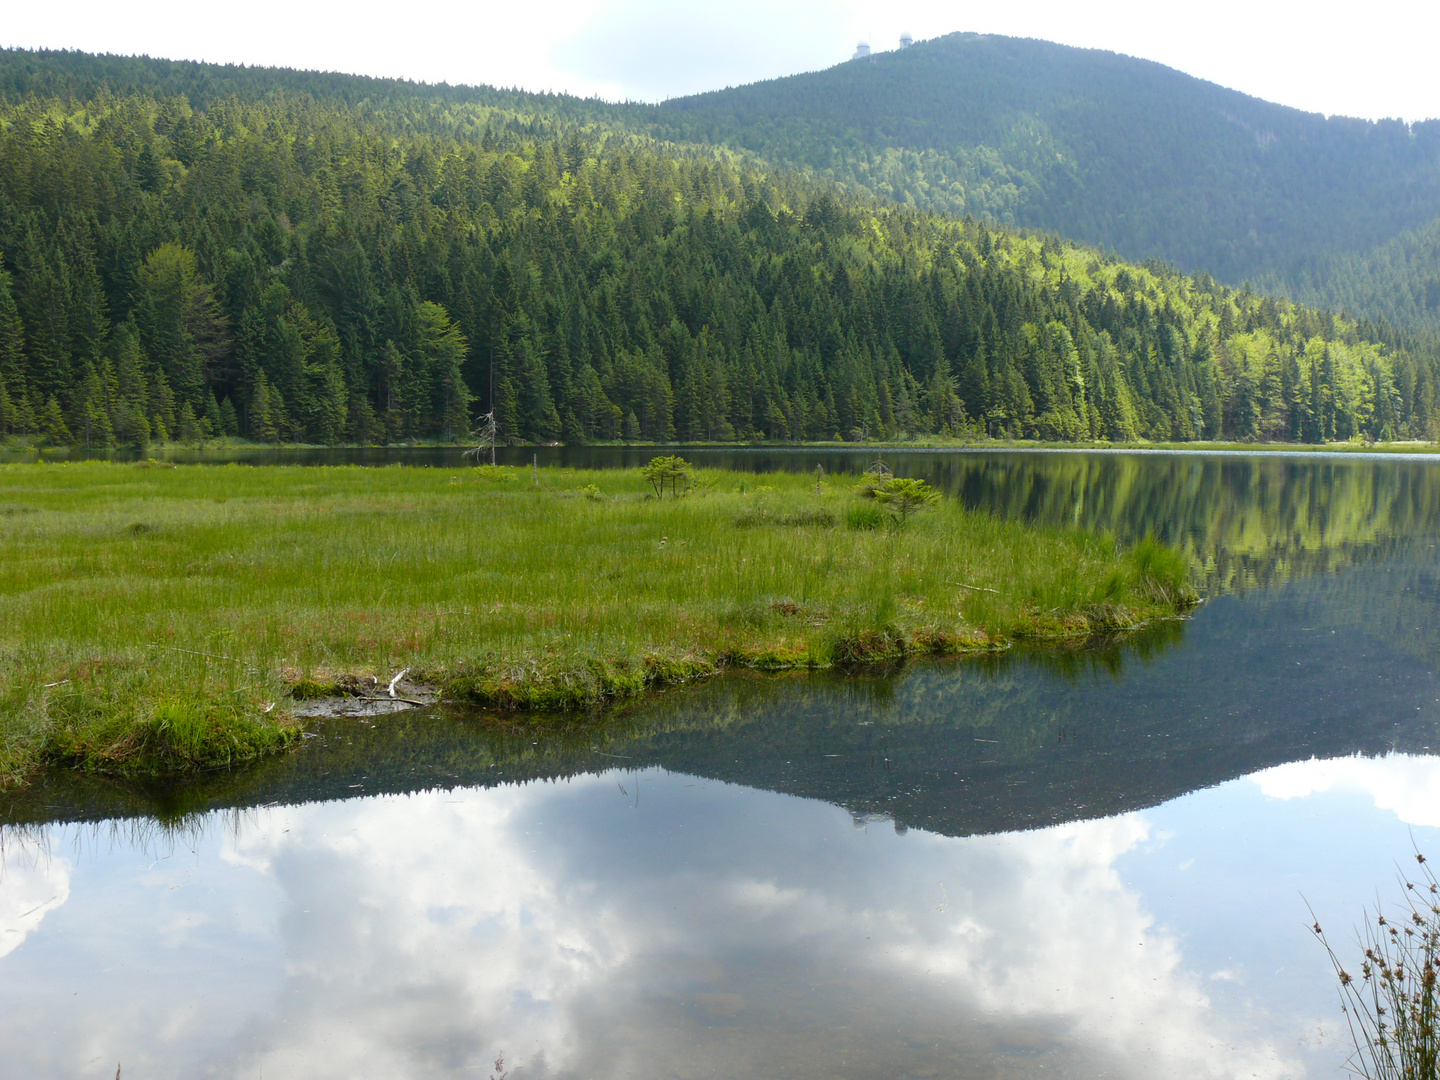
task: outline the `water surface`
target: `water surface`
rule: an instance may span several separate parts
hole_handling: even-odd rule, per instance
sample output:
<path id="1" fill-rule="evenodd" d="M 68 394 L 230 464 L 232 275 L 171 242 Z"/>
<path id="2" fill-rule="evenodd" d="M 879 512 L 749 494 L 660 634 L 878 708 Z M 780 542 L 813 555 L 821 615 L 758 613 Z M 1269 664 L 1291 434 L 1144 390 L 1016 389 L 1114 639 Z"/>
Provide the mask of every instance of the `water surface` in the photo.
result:
<path id="1" fill-rule="evenodd" d="M 928 455 L 897 464 L 999 514 L 1110 530 L 1126 540 L 1152 531 L 1190 550 L 1211 599 L 1191 621 L 1076 653 L 1018 653 L 979 662 L 925 663 L 853 676 L 734 677 L 662 695 L 605 719 L 487 718 L 441 711 L 322 725 L 300 752 L 235 773 L 164 788 L 128 787 L 58 772 L 0 800 L 0 1056 L 6 1075 L 190 1077 L 489 1077 L 501 1052 L 512 1077 L 1337 1077 L 1346 1049 L 1331 977 L 1307 927 L 1306 899 L 1340 940 L 1415 845 L 1440 851 L 1440 636 L 1436 632 L 1440 466 L 1425 461 L 1073 454 Z M 760 456 L 754 467 L 815 467 L 810 460 Z"/>

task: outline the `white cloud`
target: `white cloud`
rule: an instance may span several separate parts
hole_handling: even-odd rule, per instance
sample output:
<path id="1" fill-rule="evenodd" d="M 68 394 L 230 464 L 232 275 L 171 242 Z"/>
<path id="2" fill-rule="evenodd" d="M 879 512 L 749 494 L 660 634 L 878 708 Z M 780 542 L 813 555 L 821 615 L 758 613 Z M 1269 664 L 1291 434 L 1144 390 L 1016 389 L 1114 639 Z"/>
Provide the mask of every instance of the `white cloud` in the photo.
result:
<path id="1" fill-rule="evenodd" d="M 1377 758 L 1358 756 L 1321 760 L 1315 759 L 1285 764 L 1254 774 L 1251 778 L 1267 797 L 1286 800 L 1327 792 L 1354 792 L 1368 795 L 1378 809 L 1393 811 L 1402 822 L 1414 826 L 1440 827 L 1440 758 L 1396 753 Z"/>
<path id="2" fill-rule="evenodd" d="M 994 1059 L 1015 1077 L 1049 1075 L 1058 1060 L 1083 1073 L 1278 1077 L 1295 1071 L 1270 1038 L 1209 1004 L 1210 978 L 1187 968 L 1179 940 L 1157 923 L 1115 870 L 1120 856 L 1159 842 L 1139 814 L 1022 834 L 963 839 L 852 828 L 848 813 L 821 803 L 649 774 L 640 810 L 606 776 L 492 789 L 351 801 L 255 814 L 201 848 L 196 890 L 170 888 L 191 871 L 177 867 L 166 880 L 100 883 L 70 899 L 72 925 L 91 922 L 90 902 L 112 915 L 86 964 L 105 966 L 104 941 L 148 965 L 125 975 L 122 1001 L 101 995 L 91 1009 L 69 1003 L 63 965 L 37 952 L 26 969 L 0 969 L 0 1058 L 37 1076 L 78 1074 L 91 1056 L 129 1038 L 127 1056 L 150 1075 L 290 1078 L 483 1076 L 498 1051 L 524 1076 L 662 1074 L 700 1062 L 876 1072 Z M 271 927 L 269 945 L 226 942 L 214 926 L 270 896 L 274 911 L 249 921 Z M 166 937 L 169 924 L 190 919 L 204 934 L 180 945 Z M 254 971 L 216 973 L 243 955 Z M 162 899 L 176 906 L 161 918 L 147 914 Z M 17 976 L 28 983 L 23 996 L 4 992 Z M 215 875 L 239 875 L 234 886 L 216 888 Z M 42 1023 L 54 1042 L 30 1037 Z"/>
<path id="3" fill-rule="evenodd" d="M 950 0 L 740 0 L 679 5 L 650 0 L 542 0 L 529 4 L 444 2 L 404 13 L 376 0 L 341 5 L 310 0 L 258 0 L 242 8 L 198 7 L 178 0 L 140 0 L 123 6 L 98 0 L 76 0 L 69 4 L 11 4 L 0 29 L 0 43 L 289 66 L 462 83 L 483 83 L 647 100 L 824 67 L 847 59 L 860 38 L 878 49 L 894 48 L 901 31 L 923 38 L 964 30 L 1034 37 L 1150 58 L 1261 97 L 1316 111 L 1364 116 L 1440 117 L 1440 83 L 1432 78 L 1431 45 L 1440 34 L 1440 6 L 1405 0 L 1376 0 L 1358 17 L 1352 5 L 1317 0 L 1297 19 L 1294 4 L 1280 0 L 1218 0 L 1198 16 L 1193 9 L 1122 0 L 1086 5 L 1047 0 L 998 5 L 956 5 Z"/>
<path id="4" fill-rule="evenodd" d="M 0 850 L 0 880 L 0 960 L 14 951 L 40 926 L 46 915 L 65 904 L 70 895 L 70 865 L 65 859 L 49 857 L 43 850 L 11 845 L 5 850 Z"/>

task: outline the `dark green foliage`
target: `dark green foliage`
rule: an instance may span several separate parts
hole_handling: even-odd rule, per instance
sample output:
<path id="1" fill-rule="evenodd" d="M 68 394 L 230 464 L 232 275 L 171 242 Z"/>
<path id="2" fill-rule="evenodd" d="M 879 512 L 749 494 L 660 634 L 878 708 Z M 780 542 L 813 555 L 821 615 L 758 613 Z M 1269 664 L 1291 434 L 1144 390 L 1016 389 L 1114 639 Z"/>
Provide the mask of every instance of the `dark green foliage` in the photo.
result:
<path id="1" fill-rule="evenodd" d="M 1414 124 L 1327 117 L 1265 102 L 1139 58 L 1033 40 L 967 33 L 950 35 L 826 70 L 673 100 L 650 109 L 648 130 L 666 139 L 731 145 L 903 204 L 1052 230 L 1139 259 L 1156 257 L 1236 283 L 1266 275 L 1295 284 L 1334 251 L 1363 251 L 1440 216 L 1440 120 Z"/>
<path id="2" fill-rule="evenodd" d="M 1265 283 L 1287 291 L 1300 300 L 1368 314 L 1395 325 L 1433 334 L 1440 333 L 1440 218 L 1423 227 L 1405 232 L 1365 253 L 1343 252 L 1310 265 L 1288 279 L 1266 278 Z"/>
<path id="3" fill-rule="evenodd" d="M 841 187 L 710 150 L 654 143 L 636 132 L 686 109 L 647 110 L 551 97 L 166 62 L 0 51 L 0 433 L 100 445 L 241 435 L 263 442 L 462 440 L 478 414 L 493 411 L 500 437 L 513 441 L 824 440 L 940 436 L 1124 440 L 1401 438 L 1439 434 L 1440 346 L 1181 274 L 1157 262 L 1134 267 L 1057 239 L 870 203 Z"/>

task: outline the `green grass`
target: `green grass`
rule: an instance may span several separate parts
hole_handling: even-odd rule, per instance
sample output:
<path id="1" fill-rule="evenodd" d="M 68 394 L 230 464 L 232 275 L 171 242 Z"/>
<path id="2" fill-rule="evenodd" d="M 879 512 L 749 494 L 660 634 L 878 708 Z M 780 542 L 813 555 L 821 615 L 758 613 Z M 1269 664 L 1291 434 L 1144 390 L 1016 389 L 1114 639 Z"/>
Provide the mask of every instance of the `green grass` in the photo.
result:
<path id="1" fill-rule="evenodd" d="M 0 782 L 16 782 L 42 763 L 138 774 L 217 767 L 283 749 L 299 734 L 286 703 L 320 693 L 348 675 L 387 678 L 405 666 L 451 696 L 499 708 L 577 709 L 739 665 L 762 668 L 819 667 L 1002 647 L 1017 638 L 1079 638 L 1169 616 L 1193 599 L 1182 557 L 1150 541 L 1123 553 L 1106 537 L 999 522 L 947 501 L 912 518 L 904 531 L 888 527 L 840 480 L 817 487 L 811 476 L 701 472 L 699 489 L 681 498 L 654 499 L 638 471 L 540 470 L 536 486 L 529 469 L 316 468 L 74 464 L 0 466 Z"/>

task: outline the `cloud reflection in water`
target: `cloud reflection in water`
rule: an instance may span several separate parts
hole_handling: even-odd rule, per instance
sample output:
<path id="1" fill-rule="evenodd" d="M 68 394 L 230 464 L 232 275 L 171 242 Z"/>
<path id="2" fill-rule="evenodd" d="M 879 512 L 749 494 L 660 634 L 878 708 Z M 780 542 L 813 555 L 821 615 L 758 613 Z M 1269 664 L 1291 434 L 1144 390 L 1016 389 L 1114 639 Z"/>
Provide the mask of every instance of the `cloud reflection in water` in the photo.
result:
<path id="1" fill-rule="evenodd" d="M 200 843 L 198 876 L 234 880 L 237 886 L 175 892 L 177 878 L 130 873 L 99 883 L 53 859 L 51 874 L 75 876 L 70 923 L 104 921 L 119 951 L 150 956 L 150 967 L 114 975 L 115 993 L 96 996 L 103 1016 L 67 1007 L 76 965 L 47 963 L 67 935 L 36 933 L 0 969 L 0 1057 L 39 1075 L 82 1075 L 99 1033 L 128 1028 L 123 1049 L 152 1075 L 290 1078 L 483 1076 L 502 1050 L 515 1077 L 960 1075 L 985 1076 L 1284 1077 L 1303 1071 L 1268 1038 L 1207 1001 L 1215 986 L 1185 966 L 1180 945 L 1115 871 L 1117 858 L 1156 841 L 1143 813 L 1019 834 L 959 839 L 853 823 L 847 812 L 826 804 L 654 771 L 482 789 L 375 798 L 261 811 Z M 173 926 L 239 920 L 269 943 L 252 947 L 254 972 L 214 974 L 241 951 L 210 933 L 177 948 Z M 168 903 L 164 920 L 140 914 Z"/>
<path id="2" fill-rule="evenodd" d="M 1280 765 L 1255 774 L 1251 778 L 1266 796 L 1286 800 L 1327 792 L 1358 792 L 1369 796 L 1378 809 L 1392 811 L 1404 824 L 1440 828 L 1440 758 L 1395 753 L 1371 759 L 1360 755 L 1322 760 L 1313 759 Z"/>

